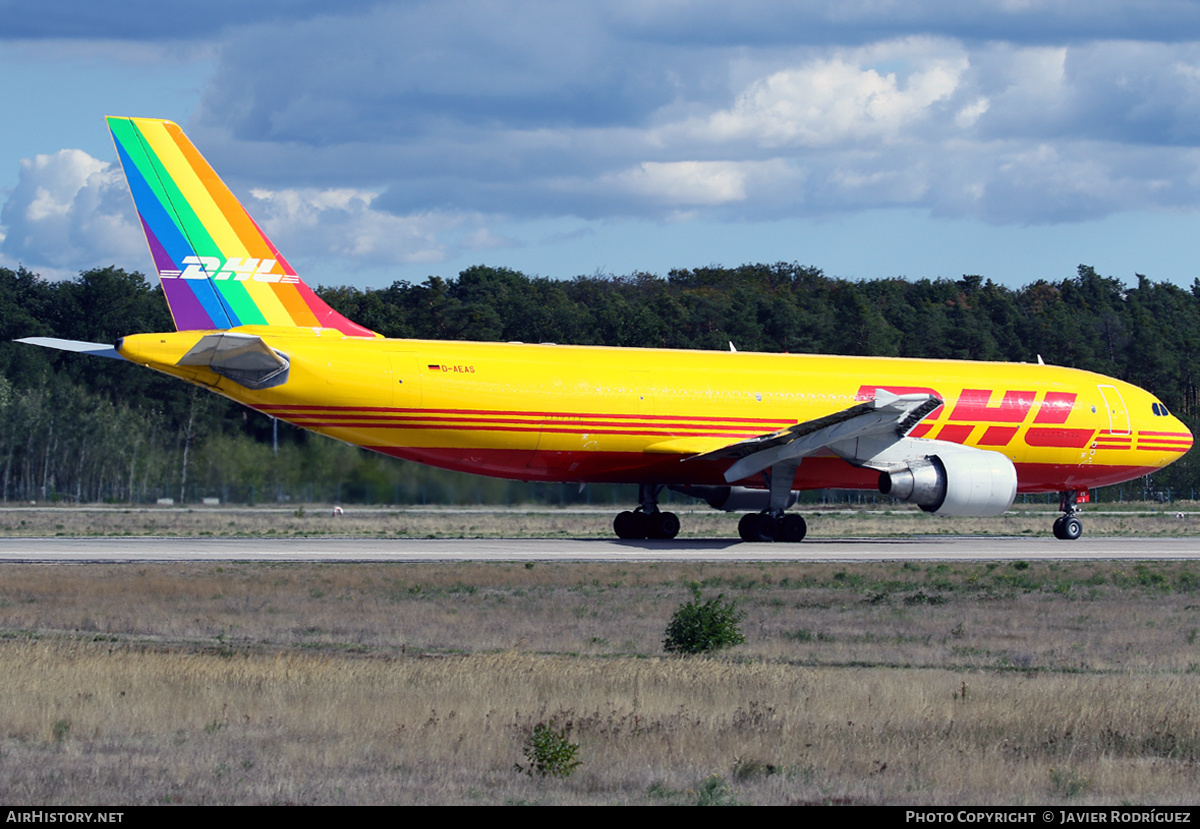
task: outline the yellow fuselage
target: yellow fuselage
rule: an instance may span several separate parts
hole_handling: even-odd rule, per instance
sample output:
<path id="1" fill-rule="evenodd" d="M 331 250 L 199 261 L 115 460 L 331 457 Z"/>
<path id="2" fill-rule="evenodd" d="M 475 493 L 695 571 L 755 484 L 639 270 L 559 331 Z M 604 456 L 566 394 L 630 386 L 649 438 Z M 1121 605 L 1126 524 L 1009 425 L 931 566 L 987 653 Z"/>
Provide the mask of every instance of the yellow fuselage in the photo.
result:
<path id="1" fill-rule="evenodd" d="M 1046 365 L 911 359 L 355 338 L 330 330 L 245 327 L 234 330 L 258 336 L 291 361 L 286 384 L 254 392 L 205 368 L 175 365 L 206 332 L 129 335 L 118 348 L 124 358 L 204 386 L 286 422 L 382 453 L 452 469 L 523 480 L 688 484 L 721 483 L 725 463 L 688 461 L 697 454 L 846 409 L 884 389 L 898 393 L 929 392 L 945 403 L 924 419 L 911 436 L 954 442 L 1006 454 L 1017 468 L 1019 492 L 1083 489 L 1128 480 L 1172 463 L 1191 447 L 1191 433 L 1150 394 L 1136 386 L 1089 372 Z M 875 488 L 877 476 L 827 453 L 803 460 L 795 487 Z"/>

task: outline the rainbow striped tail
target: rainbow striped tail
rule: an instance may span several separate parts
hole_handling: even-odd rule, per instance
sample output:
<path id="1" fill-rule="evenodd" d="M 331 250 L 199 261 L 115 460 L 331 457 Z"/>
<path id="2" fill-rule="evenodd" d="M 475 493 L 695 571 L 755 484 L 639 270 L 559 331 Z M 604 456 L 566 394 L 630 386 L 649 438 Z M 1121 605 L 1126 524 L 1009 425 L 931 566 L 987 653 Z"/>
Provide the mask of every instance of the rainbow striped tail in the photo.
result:
<path id="1" fill-rule="evenodd" d="M 317 296 L 299 277 L 175 123 L 158 119 L 107 117 L 108 122 L 177 330 L 220 330 L 252 325 L 335 329 L 348 336 L 375 337 L 375 333 L 343 317 Z"/>

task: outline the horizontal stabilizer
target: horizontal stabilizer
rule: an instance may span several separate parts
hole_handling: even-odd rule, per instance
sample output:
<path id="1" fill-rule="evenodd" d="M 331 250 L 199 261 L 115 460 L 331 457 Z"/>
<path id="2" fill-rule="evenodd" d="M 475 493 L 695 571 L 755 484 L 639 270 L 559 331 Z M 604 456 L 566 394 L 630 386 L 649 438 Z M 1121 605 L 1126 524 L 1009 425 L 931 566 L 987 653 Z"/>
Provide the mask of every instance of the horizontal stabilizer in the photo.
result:
<path id="1" fill-rule="evenodd" d="M 112 345 L 45 337 L 29 337 L 15 340 L 19 342 L 94 356 L 125 360 Z"/>
<path id="2" fill-rule="evenodd" d="M 290 366 L 287 356 L 271 348 L 259 337 L 247 334 L 225 332 L 206 335 L 176 363 L 181 366 L 205 366 L 215 373 L 252 390 L 258 390 L 275 387 L 286 383 Z"/>

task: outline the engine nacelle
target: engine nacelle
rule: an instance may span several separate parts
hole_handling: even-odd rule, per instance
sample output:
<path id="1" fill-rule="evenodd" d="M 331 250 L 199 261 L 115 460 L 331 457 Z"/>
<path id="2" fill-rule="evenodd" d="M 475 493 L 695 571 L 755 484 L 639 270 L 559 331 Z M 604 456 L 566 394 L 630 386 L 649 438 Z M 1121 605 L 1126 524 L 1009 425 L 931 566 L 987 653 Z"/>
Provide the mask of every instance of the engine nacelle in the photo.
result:
<path id="1" fill-rule="evenodd" d="M 670 486 L 671 490 L 688 496 L 705 500 L 712 508 L 730 512 L 758 512 L 768 509 L 770 505 L 770 494 L 768 490 L 734 486 L 687 485 L 685 486 Z M 790 508 L 796 501 L 798 492 L 792 491 L 784 508 Z"/>
<path id="2" fill-rule="evenodd" d="M 937 515 L 983 517 L 1000 515 L 1010 508 L 1015 498 L 1017 486 L 1016 468 L 1006 456 L 992 451 L 964 448 L 959 451 L 944 451 L 911 461 L 901 470 L 881 473 L 879 480 L 879 492 L 905 502 L 916 504 L 926 511 Z"/>

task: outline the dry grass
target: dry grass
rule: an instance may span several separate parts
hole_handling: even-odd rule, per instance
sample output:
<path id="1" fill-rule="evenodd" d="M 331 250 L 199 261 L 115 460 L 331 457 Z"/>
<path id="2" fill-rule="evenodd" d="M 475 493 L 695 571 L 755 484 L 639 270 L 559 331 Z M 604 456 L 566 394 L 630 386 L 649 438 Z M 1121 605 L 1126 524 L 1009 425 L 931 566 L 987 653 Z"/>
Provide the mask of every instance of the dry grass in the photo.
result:
<path id="1" fill-rule="evenodd" d="M 1132 695 L 1128 677 L 957 673 L 934 669 L 822 668 L 675 659 L 601 661 L 511 653 L 432 659 L 347 660 L 306 654 L 216 656 L 149 652 L 59 641 L 9 643 L 0 654 L 4 695 L 23 702 L 5 716 L 3 797 L 6 802 L 47 804 L 110 803 L 692 803 L 714 775 L 738 802 L 904 804 L 1186 802 L 1193 796 L 1200 692 L 1194 680 L 1177 676 L 1138 677 Z M 543 720 L 568 729 L 584 765 L 569 779 L 531 778 L 514 771 L 526 730 Z"/>
<path id="2" fill-rule="evenodd" d="M 13 804 L 266 803 L 691 803 L 725 798 L 745 803 L 1041 804 L 1190 803 L 1200 751 L 1200 579 L 1192 565 L 1087 563 L 979 565 L 516 564 L 4 566 L 0 586 L 0 800 Z M 719 659 L 663 659 L 661 641 L 666 622 L 693 585 L 737 599 L 748 612 L 745 643 Z M 584 764 L 569 779 L 532 778 L 514 771 L 527 730 L 543 720 L 568 729 Z"/>
<path id="3" fill-rule="evenodd" d="M 7 507 L 0 509 L 0 536 L 320 536 L 414 537 L 418 538 L 613 537 L 612 522 L 618 508 L 527 509 L 523 508 L 399 508 L 347 507 L 343 516 L 334 517 L 331 505 L 306 505 L 294 508 L 206 507 Z M 812 537 L 867 537 L 945 534 L 954 535 L 1046 535 L 1058 512 L 1044 504 L 1018 504 L 1014 510 L 996 518 L 948 518 L 932 516 L 904 505 L 894 509 L 798 507 L 808 521 Z M 1084 513 L 1087 534 L 1092 535 L 1200 535 L 1200 504 L 1180 501 L 1168 507 L 1138 503 L 1101 505 Z M 681 537 L 737 537 L 738 514 L 721 513 L 690 502 L 666 506 L 677 511 L 682 522 Z"/>

